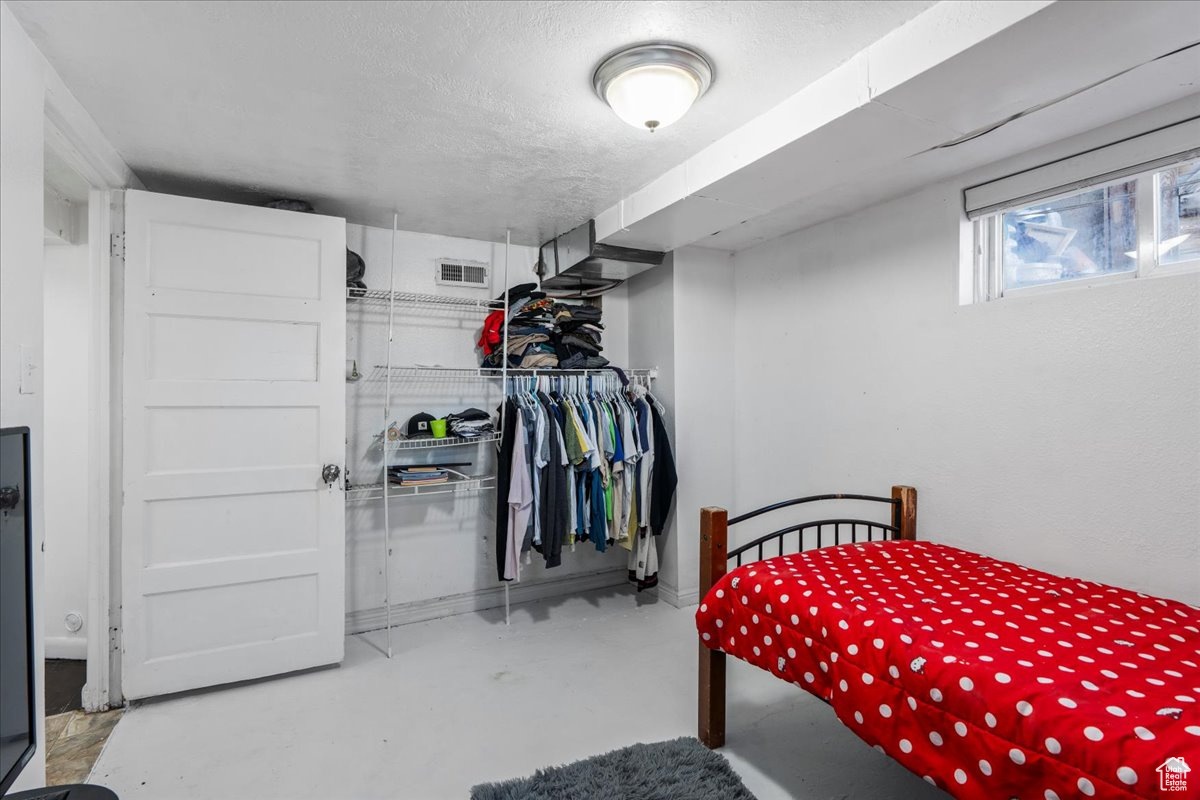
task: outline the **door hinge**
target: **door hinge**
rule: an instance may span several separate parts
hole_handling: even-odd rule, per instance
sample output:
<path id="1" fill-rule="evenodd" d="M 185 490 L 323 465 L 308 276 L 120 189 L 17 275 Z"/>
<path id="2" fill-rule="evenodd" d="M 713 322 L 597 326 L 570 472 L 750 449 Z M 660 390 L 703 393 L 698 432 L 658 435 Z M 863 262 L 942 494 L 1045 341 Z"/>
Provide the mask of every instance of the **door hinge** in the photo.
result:
<path id="1" fill-rule="evenodd" d="M 125 237 L 124 233 L 114 233 L 110 235 L 110 257 L 123 259 L 125 256 Z"/>

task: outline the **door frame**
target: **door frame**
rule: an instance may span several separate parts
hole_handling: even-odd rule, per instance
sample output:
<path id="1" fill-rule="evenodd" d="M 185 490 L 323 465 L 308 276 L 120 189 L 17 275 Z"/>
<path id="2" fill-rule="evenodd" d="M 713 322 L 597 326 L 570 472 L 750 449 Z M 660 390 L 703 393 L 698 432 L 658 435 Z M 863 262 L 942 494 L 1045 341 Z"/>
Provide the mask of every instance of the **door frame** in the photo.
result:
<path id="1" fill-rule="evenodd" d="M 120 684 L 119 596 L 120 578 L 120 482 L 111 480 L 112 474 L 121 475 L 120 428 L 121 343 L 120 332 L 120 305 L 123 259 L 112 235 L 114 231 L 123 231 L 122 192 L 124 188 L 142 188 L 142 183 L 121 158 L 92 119 L 53 71 L 47 71 L 44 110 L 44 146 L 73 168 L 90 186 L 88 204 L 89 364 L 87 403 L 88 447 L 87 479 L 88 495 L 87 567 L 88 580 L 86 681 L 82 697 L 83 708 L 91 713 L 124 704 Z"/>

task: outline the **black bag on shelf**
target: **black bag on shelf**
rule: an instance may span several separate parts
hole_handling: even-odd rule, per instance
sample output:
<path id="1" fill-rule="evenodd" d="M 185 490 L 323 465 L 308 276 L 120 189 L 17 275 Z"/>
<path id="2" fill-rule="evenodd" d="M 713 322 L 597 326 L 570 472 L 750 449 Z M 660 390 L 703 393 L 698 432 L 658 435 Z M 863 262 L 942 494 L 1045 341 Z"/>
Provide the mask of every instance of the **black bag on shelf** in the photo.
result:
<path id="1" fill-rule="evenodd" d="M 361 256 L 347 248 L 346 255 L 347 285 L 350 297 L 358 298 L 363 297 L 367 288 L 363 278 L 365 271 L 365 263 Z"/>
<path id="2" fill-rule="evenodd" d="M 346 255 L 346 278 L 348 286 L 353 286 L 361 283 L 365 273 L 365 263 L 361 256 L 347 248 Z"/>

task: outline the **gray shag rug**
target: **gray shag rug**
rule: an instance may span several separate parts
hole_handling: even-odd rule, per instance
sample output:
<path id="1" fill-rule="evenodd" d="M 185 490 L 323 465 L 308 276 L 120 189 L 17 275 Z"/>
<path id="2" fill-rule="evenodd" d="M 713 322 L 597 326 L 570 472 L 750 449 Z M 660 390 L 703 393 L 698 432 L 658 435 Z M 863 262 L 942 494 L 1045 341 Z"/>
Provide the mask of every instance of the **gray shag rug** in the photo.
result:
<path id="1" fill-rule="evenodd" d="M 635 745 L 559 767 L 540 770 L 531 777 L 475 786 L 471 791 L 471 800 L 756 800 L 722 756 L 708 749 L 695 738 L 686 737 L 670 741 Z"/>

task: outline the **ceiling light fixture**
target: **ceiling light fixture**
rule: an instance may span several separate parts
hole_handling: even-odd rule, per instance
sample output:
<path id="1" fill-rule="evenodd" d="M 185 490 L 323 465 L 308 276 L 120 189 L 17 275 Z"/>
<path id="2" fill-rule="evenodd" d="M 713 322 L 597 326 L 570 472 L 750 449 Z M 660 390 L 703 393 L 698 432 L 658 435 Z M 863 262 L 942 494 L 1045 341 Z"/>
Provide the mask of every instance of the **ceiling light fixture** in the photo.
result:
<path id="1" fill-rule="evenodd" d="M 711 85 L 713 71 L 710 62 L 697 51 L 679 45 L 657 42 L 634 46 L 618 52 L 604 60 L 595 71 L 593 81 L 595 91 L 622 120 L 635 127 L 653 132 L 669 125 L 681 118 Z"/>

